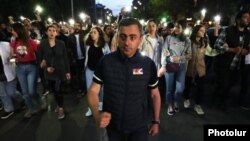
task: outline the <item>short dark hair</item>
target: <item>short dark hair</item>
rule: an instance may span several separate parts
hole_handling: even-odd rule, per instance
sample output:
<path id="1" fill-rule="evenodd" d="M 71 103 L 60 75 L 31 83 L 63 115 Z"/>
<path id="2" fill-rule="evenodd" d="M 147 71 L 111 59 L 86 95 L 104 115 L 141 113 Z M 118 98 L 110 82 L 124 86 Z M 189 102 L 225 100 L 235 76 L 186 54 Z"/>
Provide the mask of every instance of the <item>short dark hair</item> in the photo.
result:
<path id="1" fill-rule="evenodd" d="M 103 31 L 105 32 L 105 30 L 109 27 L 113 27 L 110 25 L 104 25 Z"/>
<path id="2" fill-rule="evenodd" d="M 187 27 L 187 22 L 184 20 L 178 20 L 176 23 L 176 24 L 181 26 L 183 30 L 184 29 Z"/>
<path id="3" fill-rule="evenodd" d="M 245 10 L 241 10 L 243 11 L 239 11 L 236 16 L 235 19 L 236 24 L 238 24 L 237 21 L 240 20 L 242 20 L 240 19 L 244 16 L 243 15 L 247 13 L 248 15 L 249 13 L 249 11 Z"/>
<path id="4" fill-rule="evenodd" d="M 47 32 L 49 28 L 55 28 L 55 25 L 48 25 L 46 28 L 46 32 Z"/>
<path id="5" fill-rule="evenodd" d="M 173 22 L 169 22 L 167 25 L 167 28 L 174 28 L 174 26 L 175 26 Z"/>
<path id="6" fill-rule="evenodd" d="M 139 29 L 141 36 L 143 33 L 143 31 L 142 26 L 138 20 L 134 18 L 126 18 L 122 19 L 119 23 L 119 27 L 118 25 L 119 28 L 118 29 L 123 26 L 137 25 Z"/>

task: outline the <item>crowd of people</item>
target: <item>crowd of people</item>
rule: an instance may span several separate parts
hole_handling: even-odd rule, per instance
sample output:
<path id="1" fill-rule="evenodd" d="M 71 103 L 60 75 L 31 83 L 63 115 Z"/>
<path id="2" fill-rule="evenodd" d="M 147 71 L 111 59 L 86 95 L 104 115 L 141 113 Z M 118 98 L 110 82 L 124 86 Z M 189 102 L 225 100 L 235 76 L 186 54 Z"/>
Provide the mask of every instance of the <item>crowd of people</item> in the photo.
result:
<path id="1" fill-rule="evenodd" d="M 63 95 L 66 91 L 80 98 L 88 93 L 89 108 L 84 115 L 88 117 L 93 115 L 101 128 L 106 128 L 110 141 L 120 141 L 124 136 L 129 140 L 147 140 L 148 129 L 153 136 L 159 132 L 161 101 L 166 102 L 168 115 L 173 116 L 180 111 L 180 107 L 183 103 L 184 108 L 193 108 L 198 115 L 204 115 L 203 102 L 207 73 L 214 73 L 215 87 L 211 92 L 211 105 L 224 111 L 228 106 L 228 99 L 230 95 L 230 90 L 236 83 L 240 83 L 239 100 L 238 105 L 246 110 L 250 110 L 250 95 L 249 91 L 250 75 L 250 11 L 240 11 L 235 18 L 235 22 L 230 25 L 222 26 L 214 21 L 214 27 L 209 27 L 204 24 L 198 24 L 193 26 L 185 20 L 180 20 L 168 23 L 166 27 L 161 26 L 155 19 L 149 19 L 146 25 L 142 26 L 139 21 L 133 18 L 119 17 L 119 23 L 117 27 L 110 25 L 91 25 L 83 26 L 82 22 L 76 21 L 73 26 L 56 23 L 45 25 L 40 16 L 36 15 L 36 20 L 32 22 L 28 19 L 16 23 L 10 15 L 8 23 L 1 23 L 0 32 L 0 98 L 2 110 L 1 119 L 6 119 L 13 115 L 16 108 L 27 108 L 24 118 L 30 118 L 38 112 L 47 108 L 46 95 L 52 92 L 57 105 L 54 111 L 58 113 L 57 119 L 65 119 L 65 108 Z M 152 127 L 147 128 L 147 105 L 153 106 Z M 38 79 L 40 79 L 43 92 L 39 94 L 37 90 Z M 183 32 L 188 28 L 192 28 L 189 36 Z M 65 91 L 65 86 L 70 88 Z"/>

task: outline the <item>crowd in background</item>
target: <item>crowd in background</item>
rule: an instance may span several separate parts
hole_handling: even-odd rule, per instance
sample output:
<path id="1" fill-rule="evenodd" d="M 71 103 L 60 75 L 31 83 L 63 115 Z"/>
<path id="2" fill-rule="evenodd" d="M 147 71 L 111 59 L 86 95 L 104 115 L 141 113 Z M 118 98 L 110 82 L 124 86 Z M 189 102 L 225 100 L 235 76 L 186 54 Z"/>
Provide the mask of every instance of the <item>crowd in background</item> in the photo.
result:
<path id="1" fill-rule="evenodd" d="M 46 25 L 39 15 L 35 15 L 37 19 L 33 21 L 26 19 L 20 22 L 16 21 L 10 16 L 9 23 L 1 23 L 0 30 L 0 93 L 2 112 L 1 119 L 6 119 L 13 115 L 17 108 L 27 109 L 23 117 L 29 118 L 38 112 L 47 108 L 46 96 L 50 93 L 53 93 L 57 104 L 54 111 L 58 113 L 57 119 L 63 119 L 65 116 L 65 109 L 63 95 L 67 93 L 75 94 L 76 97 L 80 98 L 86 94 L 93 78 L 93 73 L 99 60 L 108 53 L 117 51 L 117 42 L 119 34 L 116 26 L 110 25 L 104 25 L 84 24 L 78 21 L 72 25 L 57 23 Z M 250 109 L 249 77 L 250 67 L 250 31 L 249 27 L 250 19 L 250 11 L 241 11 L 236 15 L 234 23 L 225 25 L 215 22 L 210 27 L 206 24 L 200 24 L 194 25 L 184 20 L 173 21 L 164 26 L 153 19 L 149 19 L 144 26 L 144 35 L 139 50 L 143 55 L 147 56 L 153 60 L 157 68 L 159 80 L 159 86 L 162 98 L 165 98 L 167 114 L 171 116 L 177 114 L 180 110 L 182 105 L 186 108 L 191 108 L 192 104 L 195 111 L 198 115 L 204 115 L 203 100 L 205 91 L 211 91 L 210 100 L 211 106 L 222 110 L 226 110 L 230 96 L 230 89 L 238 83 L 241 87 L 237 95 L 239 96 L 239 106 L 246 110 Z M 215 88 L 212 90 L 206 90 L 204 86 L 208 76 L 212 74 L 215 80 Z M 99 98 L 99 110 L 102 111 L 102 106 L 103 92 Z M 41 80 L 41 85 L 43 90 L 40 94 L 37 90 L 39 80 Z M 92 113 L 89 107 L 84 116 L 91 116 Z M 190 33 L 184 33 L 185 29 L 189 29 Z M 118 17 L 121 19 L 126 17 Z"/>

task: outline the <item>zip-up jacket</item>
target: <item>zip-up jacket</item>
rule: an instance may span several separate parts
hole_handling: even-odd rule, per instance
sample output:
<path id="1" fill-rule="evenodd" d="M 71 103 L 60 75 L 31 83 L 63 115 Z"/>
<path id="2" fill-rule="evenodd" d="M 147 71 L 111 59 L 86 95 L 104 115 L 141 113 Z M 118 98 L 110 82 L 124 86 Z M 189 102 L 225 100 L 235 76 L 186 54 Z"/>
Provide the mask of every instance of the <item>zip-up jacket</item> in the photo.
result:
<path id="1" fill-rule="evenodd" d="M 133 57 L 129 58 L 122 56 L 119 51 L 105 55 L 99 63 L 94 73 L 93 81 L 99 84 L 103 84 L 104 92 L 103 107 L 103 111 L 110 112 L 112 117 L 111 121 L 109 126 L 118 130 L 129 131 L 133 131 L 140 128 L 147 127 L 147 96 L 149 93 L 150 89 L 157 87 L 158 82 L 157 77 L 157 72 L 156 67 L 154 63 L 151 59 L 146 56 L 142 56 L 137 50 L 136 54 Z"/>

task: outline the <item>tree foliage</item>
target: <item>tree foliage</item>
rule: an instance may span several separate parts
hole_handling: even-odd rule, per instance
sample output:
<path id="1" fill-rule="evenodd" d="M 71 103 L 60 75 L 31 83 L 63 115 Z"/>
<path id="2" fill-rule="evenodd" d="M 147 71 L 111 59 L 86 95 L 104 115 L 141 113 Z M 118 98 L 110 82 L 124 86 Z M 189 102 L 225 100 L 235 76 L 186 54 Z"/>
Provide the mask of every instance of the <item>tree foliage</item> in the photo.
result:
<path id="1" fill-rule="evenodd" d="M 27 0 L 23 1 L 19 0 L 1 0 L 0 9 L 0 20 L 6 20 L 9 15 L 12 15 L 15 19 L 20 17 L 20 15 L 22 15 L 26 17 L 34 18 L 34 13 L 35 7 L 37 4 L 41 5 L 44 9 L 42 16 L 46 17 L 49 16 L 54 18 L 58 20 L 62 20 L 67 19 L 71 17 L 71 0 Z M 90 12 L 90 5 L 92 0 L 73 0 L 74 4 L 74 14 L 76 18 L 77 16 L 80 11 L 89 12 Z"/>

